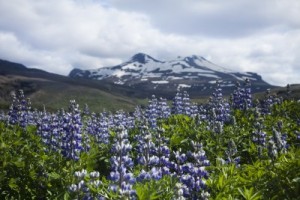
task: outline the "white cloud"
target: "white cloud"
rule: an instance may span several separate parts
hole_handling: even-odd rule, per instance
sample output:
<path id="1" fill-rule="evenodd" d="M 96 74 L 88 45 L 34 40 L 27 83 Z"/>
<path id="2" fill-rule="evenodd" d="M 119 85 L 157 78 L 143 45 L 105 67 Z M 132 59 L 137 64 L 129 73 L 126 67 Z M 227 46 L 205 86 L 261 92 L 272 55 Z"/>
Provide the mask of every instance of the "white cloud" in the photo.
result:
<path id="1" fill-rule="evenodd" d="M 48 71 L 67 75 L 74 66 L 85 69 L 118 64 L 138 52 L 144 52 L 160 59 L 167 59 L 194 54 L 201 55 L 210 59 L 213 63 L 238 71 L 253 71 L 259 73 L 267 81 L 273 84 L 282 85 L 293 82 L 298 82 L 299 72 L 298 63 L 300 55 L 300 2 L 296 0 L 269 0 L 259 1 L 233 0 L 229 1 L 209 0 L 188 0 L 184 1 L 174 0 L 155 0 L 151 1 L 135 0 L 90 0 L 84 1 L 76 0 L 46 1 L 24 0 L 12 0 L 8 1 L 0 1 L 0 58 L 22 63 L 30 67 L 42 68 Z"/>

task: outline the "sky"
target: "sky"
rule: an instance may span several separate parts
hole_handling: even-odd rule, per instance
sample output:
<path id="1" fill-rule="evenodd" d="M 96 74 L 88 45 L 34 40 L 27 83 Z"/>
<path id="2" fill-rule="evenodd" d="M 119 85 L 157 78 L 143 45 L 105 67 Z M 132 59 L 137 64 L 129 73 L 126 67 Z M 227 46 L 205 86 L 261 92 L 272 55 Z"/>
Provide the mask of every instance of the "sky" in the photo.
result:
<path id="1" fill-rule="evenodd" d="M 64 75 L 68 75 L 73 68 L 90 69 L 116 65 L 129 60 L 134 54 L 142 52 L 160 60 L 171 60 L 181 56 L 199 55 L 216 64 L 235 71 L 246 72 L 256 72 L 266 81 L 271 84 L 281 86 L 294 83 L 300 83 L 300 0 L 162 0 L 8 0 L 0 0 L 0 59 L 21 63 L 29 67 L 42 69 L 47 71 Z"/>

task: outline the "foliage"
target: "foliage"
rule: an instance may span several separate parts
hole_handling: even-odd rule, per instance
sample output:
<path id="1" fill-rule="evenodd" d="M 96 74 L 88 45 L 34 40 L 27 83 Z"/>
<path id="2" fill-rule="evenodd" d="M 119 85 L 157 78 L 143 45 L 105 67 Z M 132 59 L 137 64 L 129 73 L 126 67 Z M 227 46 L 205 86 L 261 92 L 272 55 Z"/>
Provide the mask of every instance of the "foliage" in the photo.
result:
<path id="1" fill-rule="evenodd" d="M 77 104 L 72 100 L 73 110 L 52 114 L 45 112 L 30 112 L 29 108 L 19 109 L 18 104 L 7 115 L 1 114 L 0 120 L 0 199 L 7 199 L 194 199 L 297 199 L 300 195 L 300 103 L 289 99 L 266 107 L 252 104 L 247 96 L 247 106 L 241 106 L 226 112 L 226 119 L 222 118 L 221 105 L 227 105 L 225 101 L 218 99 L 212 100 L 209 106 L 199 110 L 197 114 L 190 112 L 186 114 L 173 114 L 162 117 L 155 110 L 158 103 L 146 109 L 151 120 L 142 113 L 130 115 L 120 111 L 115 114 L 107 113 L 95 114 L 80 111 Z M 22 122 L 12 119 L 17 115 Z M 160 108 L 168 111 L 167 104 Z M 259 108 L 263 108 L 269 112 L 263 113 Z"/>

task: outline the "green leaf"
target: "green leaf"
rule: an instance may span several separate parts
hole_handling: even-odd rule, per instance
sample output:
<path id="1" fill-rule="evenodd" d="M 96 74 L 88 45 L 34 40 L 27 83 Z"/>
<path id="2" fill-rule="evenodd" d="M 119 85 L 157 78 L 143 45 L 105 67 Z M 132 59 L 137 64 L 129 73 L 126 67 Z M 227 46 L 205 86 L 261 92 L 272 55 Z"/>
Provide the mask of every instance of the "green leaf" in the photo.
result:
<path id="1" fill-rule="evenodd" d="M 17 192 L 18 188 L 18 187 L 16 179 L 12 178 L 9 180 L 9 185 L 8 183 L 9 187 L 13 190 L 16 190 Z"/>
<path id="2" fill-rule="evenodd" d="M 54 179 L 59 179 L 61 177 L 60 174 L 59 174 L 55 172 L 50 172 L 52 173 L 48 173 L 48 176 Z"/>
<path id="3" fill-rule="evenodd" d="M 253 194 L 254 190 L 253 192 L 254 188 L 252 187 L 249 189 L 248 189 L 244 187 L 244 189 L 243 190 L 239 188 L 238 189 L 239 193 L 243 196 L 245 200 L 256 200 L 261 199 L 260 193 L 258 192 Z"/>
<path id="4" fill-rule="evenodd" d="M 298 177 L 293 179 L 292 178 L 292 182 L 300 183 L 300 177 Z"/>
<path id="5" fill-rule="evenodd" d="M 36 179 L 37 176 L 35 171 L 33 170 L 32 169 L 29 173 L 29 175 L 32 179 Z"/>
<path id="6" fill-rule="evenodd" d="M 69 200 L 70 198 L 69 192 L 68 194 L 67 191 L 64 195 L 64 200 Z"/>
<path id="7" fill-rule="evenodd" d="M 23 161 L 20 160 L 22 159 L 18 159 L 18 161 L 15 161 L 14 164 L 19 168 L 24 168 L 25 166 L 25 162 Z"/>

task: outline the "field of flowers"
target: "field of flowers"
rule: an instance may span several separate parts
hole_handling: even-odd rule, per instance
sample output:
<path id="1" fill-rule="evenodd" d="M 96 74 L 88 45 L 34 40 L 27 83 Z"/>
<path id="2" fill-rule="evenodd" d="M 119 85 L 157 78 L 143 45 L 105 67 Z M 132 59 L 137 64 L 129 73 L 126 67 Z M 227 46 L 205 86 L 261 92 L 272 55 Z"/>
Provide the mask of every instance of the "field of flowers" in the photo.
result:
<path id="1" fill-rule="evenodd" d="M 170 199 L 174 200 L 191 199 L 300 199 L 300 102 L 289 98 L 289 90 L 284 98 L 278 98 L 267 91 L 264 100 L 254 100 L 251 95 L 250 83 L 246 80 L 243 86 L 238 85 L 229 100 L 223 99 L 221 86 L 217 83 L 208 103 L 202 106 L 192 103 L 187 92 L 178 92 L 170 106 L 165 99 L 152 96 L 146 108 L 137 107 L 133 113 L 127 113 L 121 110 L 115 113 L 106 112 L 96 113 L 90 111 L 87 105 L 81 109 L 74 99 L 67 110 L 62 109 L 54 113 L 31 108 L 30 100 L 25 97 L 22 91 L 12 96 L 11 106 L 8 112 L 1 111 L 0 117 L 0 199 L 146 199 Z"/>

